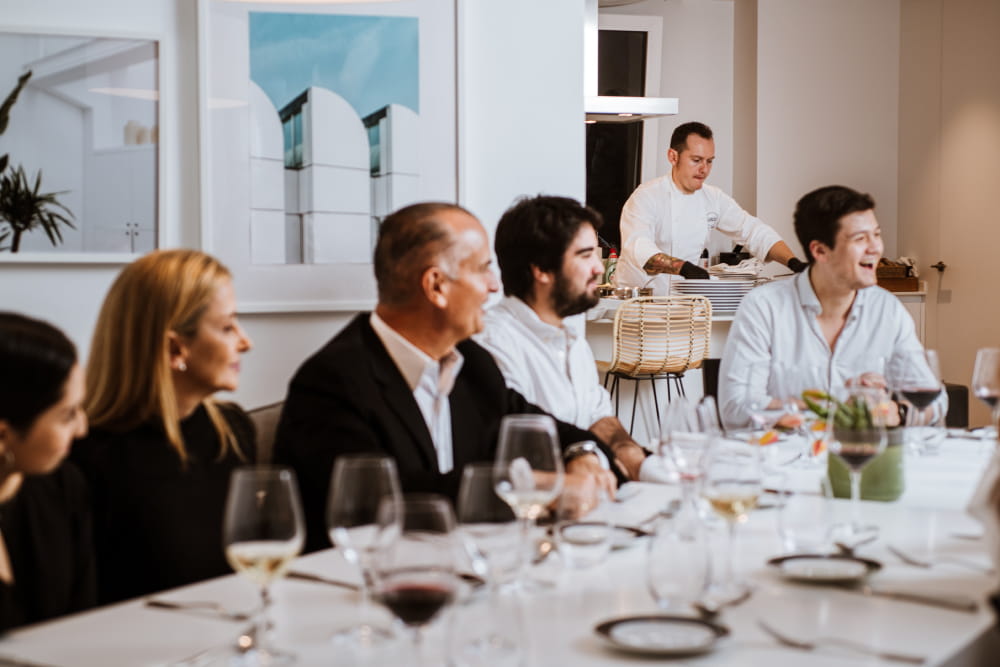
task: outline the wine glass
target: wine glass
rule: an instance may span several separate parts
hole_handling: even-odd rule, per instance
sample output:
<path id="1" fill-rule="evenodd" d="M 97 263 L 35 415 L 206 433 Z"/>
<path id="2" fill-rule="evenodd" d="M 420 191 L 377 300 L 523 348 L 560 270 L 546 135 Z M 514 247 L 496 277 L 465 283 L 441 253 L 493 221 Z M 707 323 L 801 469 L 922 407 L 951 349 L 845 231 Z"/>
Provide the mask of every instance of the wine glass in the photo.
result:
<path id="1" fill-rule="evenodd" d="M 327 507 L 326 521 L 331 541 L 343 554 L 346 560 L 359 568 L 362 577 L 361 598 L 357 611 L 358 624 L 336 631 L 333 636 L 335 641 L 346 641 L 357 647 L 371 647 L 389 640 L 392 636 L 388 629 L 374 625 L 368 619 L 370 588 L 370 562 L 379 529 L 378 514 L 381 502 L 386 498 L 399 503 L 401 493 L 395 461 L 389 457 L 363 454 L 350 454 L 337 457 L 333 469 Z"/>
<path id="2" fill-rule="evenodd" d="M 682 492 L 681 507 L 675 518 L 679 530 L 683 532 L 700 525 L 700 514 L 697 504 L 698 486 L 703 477 L 713 443 L 721 432 L 715 411 L 714 399 L 707 397 L 702 405 L 692 403 L 682 396 L 670 401 L 665 412 L 661 437 L 661 455 L 667 456 L 677 470 Z"/>
<path id="3" fill-rule="evenodd" d="M 401 502 L 384 496 L 379 509 L 377 548 L 371 556 L 375 598 L 386 607 L 406 626 L 412 630 L 413 654 L 416 665 L 424 665 L 422 629 L 455 599 L 458 587 L 456 564 L 458 549 L 454 539 L 455 519 L 449 500 L 441 496 L 430 494 L 405 495 Z"/>
<path id="4" fill-rule="evenodd" d="M 973 375 L 972 386 L 975 396 L 988 405 L 991 410 L 991 422 L 986 431 L 989 437 L 997 438 L 997 424 L 1000 419 L 1000 348 L 980 348 L 977 353 Z"/>
<path id="5" fill-rule="evenodd" d="M 679 525 L 676 516 L 672 518 L 661 517 L 657 522 L 654 534 L 649 541 L 647 556 L 647 585 L 651 595 L 661 609 L 669 613 L 691 613 L 693 605 L 701 599 L 710 577 L 710 566 L 711 558 L 704 526 L 700 523 L 693 525 Z"/>
<path id="6" fill-rule="evenodd" d="M 272 581 L 284 575 L 291 562 L 302 550 L 305 535 L 303 515 L 295 475 L 289 468 L 266 466 L 239 467 L 232 473 L 224 512 L 223 539 L 227 560 L 235 570 L 260 586 L 261 604 L 255 620 L 254 643 L 249 650 L 236 649 L 234 658 L 238 657 L 241 664 L 267 665 L 288 664 L 295 660 L 292 654 L 272 649 L 267 642 L 267 614 L 270 603 L 269 587 Z"/>
<path id="7" fill-rule="evenodd" d="M 763 490 L 763 476 L 760 451 L 758 446 L 739 443 L 722 442 L 717 444 L 713 451 L 707 467 L 701 493 L 715 512 L 727 522 L 727 556 L 723 573 L 719 580 L 710 586 L 709 595 L 715 605 L 740 598 L 749 591 L 746 585 L 735 577 L 735 546 L 736 529 L 739 524 L 746 523 Z"/>
<path id="8" fill-rule="evenodd" d="M 493 479 L 493 463 L 475 463 L 464 466 L 457 502 L 457 516 L 460 530 L 485 564 L 487 577 L 494 590 L 509 582 L 520 566 L 519 531 L 517 519 L 510 506 L 497 495 Z"/>
<path id="9" fill-rule="evenodd" d="M 906 422 L 908 434 L 914 437 L 915 450 L 918 454 L 932 453 L 943 437 L 939 438 L 936 433 L 935 424 L 939 424 L 941 415 L 931 406 L 943 390 L 938 357 L 936 350 L 929 349 L 912 352 L 904 355 L 899 374 L 895 382 L 898 392 L 907 405 Z"/>
<path id="10" fill-rule="evenodd" d="M 527 568 L 530 562 L 532 528 L 535 521 L 558 495 L 562 489 L 564 478 L 564 467 L 558 446 L 554 419 L 547 415 L 506 415 L 501 422 L 498 447 L 493 469 L 493 477 L 496 493 L 511 507 L 521 524 L 521 561 L 519 581 L 523 587 L 527 585 Z"/>
<path id="11" fill-rule="evenodd" d="M 886 448 L 887 442 L 884 392 L 878 389 L 856 385 L 848 389 L 846 399 L 837 403 L 832 409 L 836 412 L 828 419 L 829 429 L 828 445 L 830 452 L 838 457 L 849 470 L 851 484 L 851 537 L 856 540 L 861 539 L 873 529 L 862 526 L 860 516 L 860 487 L 863 468 Z"/>

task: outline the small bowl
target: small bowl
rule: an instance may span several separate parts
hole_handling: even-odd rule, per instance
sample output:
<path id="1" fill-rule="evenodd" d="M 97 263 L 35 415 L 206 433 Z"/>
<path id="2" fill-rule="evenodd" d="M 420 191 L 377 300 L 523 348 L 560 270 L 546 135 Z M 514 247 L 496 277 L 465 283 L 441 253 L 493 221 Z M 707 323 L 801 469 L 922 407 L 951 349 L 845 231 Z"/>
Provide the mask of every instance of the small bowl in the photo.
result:
<path id="1" fill-rule="evenodd" d="M 624 300 L 644 296 L 653 296 L 653 288 L 649 287 L 618 287 L 609 286 L 605 287 L 600 287 L 598 291 L 599 297 L 606 298 L 620 299 Z"/>

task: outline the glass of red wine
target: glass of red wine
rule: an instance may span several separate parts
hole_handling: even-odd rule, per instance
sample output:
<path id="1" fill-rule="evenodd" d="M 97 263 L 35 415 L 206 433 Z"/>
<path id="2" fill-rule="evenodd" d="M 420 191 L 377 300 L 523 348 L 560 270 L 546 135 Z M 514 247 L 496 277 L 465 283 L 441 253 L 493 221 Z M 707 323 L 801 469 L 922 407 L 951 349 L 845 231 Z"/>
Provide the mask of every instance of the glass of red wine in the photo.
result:
<path id="1" fill-rule="evenodd" d="M 374 597 L 412 631 L 413 649 L 412 656 L 416 665 L 424 665 L 423 629 L 447 606 L 455 600 L 458 584 L 456 573 L 457 546 L 455 532 L 455 517 L 449 501 L 442 496 L 431 494 L 405 494 L 401 503 L 383 500 L 379 512 L 380 531 L 377 548 L 373 555 Z"/>
<path id="2" fill-rule="evenodd" d="M 906 355 L 904 364 L 896 383 L 899 395 L 907 406 L 906 415 L 906 426 L 915 450 L 918 454 L 933 453 L 943 436 L 932 432 L 941 423 L 943 416 L 933 405 L 943 389 L 938 358 L 936 350 L 928 349 Z"/>
<path id="3" fill-rule="evenodd" d="M 863 468 L 877 456 L 884 451 L 887 445 L 886 422 L 886 408 L 889 402 L 883 389 L 855 385 L 847 390 L 846 398 L 833 406 L 834 414 L 828 421 L 829 434 L 828 441 L 829 451 L 843 462 L 849 471 L 851 490 L 851 537 L 860 539 L 872 530 L 861 523 L 860 512 L 861 479 Z"/>
<path id="4" fill-rule="evenodd" d="M 991 424 L 987 430 L 994 438 L 998 435 L 996 430 L 1000 412 L 1000 348 L 981 348 L 977 353 L 973 375 L 972 384 L 974 395 L 988 405 L 991 410 Z"/>

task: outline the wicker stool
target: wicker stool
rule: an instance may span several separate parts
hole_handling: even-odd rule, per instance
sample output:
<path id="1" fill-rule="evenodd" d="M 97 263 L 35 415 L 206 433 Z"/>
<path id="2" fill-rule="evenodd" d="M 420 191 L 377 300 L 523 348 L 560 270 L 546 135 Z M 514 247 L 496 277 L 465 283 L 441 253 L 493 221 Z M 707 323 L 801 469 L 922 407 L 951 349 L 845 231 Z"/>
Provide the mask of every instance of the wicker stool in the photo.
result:
<path id="1" fill-rule="evenodd" d="M 651 383 L 658 426 L 660 418 L 655 380 L 667 379 L 667 401 L 671 399 L 671 380 L 680 395 L 684 395 L 682 376 L 688 369 L 699 368 L 709 353 L 712 307 L 707 297 L 693 295 L 640 297 L 625 301 L 616 312 L 613 328 L 613 354 L 611 362 L 597 362 L 599 369 L 605 373 L 604 386 L 611 379 L 610 393 L 615 400 L 615 415 L 619 413 L 620 391 L 620 379 L 634 380 L 633 406 L 629 429 L 630 435 L 634 428 L 639 382 L 648 379 Z"/>

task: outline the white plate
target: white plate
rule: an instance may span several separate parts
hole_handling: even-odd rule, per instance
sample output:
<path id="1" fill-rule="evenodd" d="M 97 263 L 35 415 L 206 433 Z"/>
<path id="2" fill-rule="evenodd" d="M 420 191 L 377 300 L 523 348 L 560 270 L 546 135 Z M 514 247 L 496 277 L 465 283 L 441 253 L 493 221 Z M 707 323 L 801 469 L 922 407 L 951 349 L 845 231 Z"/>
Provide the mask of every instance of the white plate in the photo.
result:
<path id="1" fill-rule="evenodd" d="M 858 581 L 875 571 L 881 569 L 881 564 L 874 560 L 838 554 L 820 555 L 794 555 L 771 559 L 767 564 L 778 569 L 782 576 L 790 580 L 824 583 L 838 583 Z"/>
<path id="2" fill-rule="evenodd" d="M 679 616 L 663 616 L 651 615 L 627 617 L 606 621 L 595 627 L 595 632 L 616 648 L 635 653 L 658 656 L 681 656 L 703 654 L 713 649 L 719 639 L 728 635 L 730 631 L 725 627 L 699 618 Z"/>

